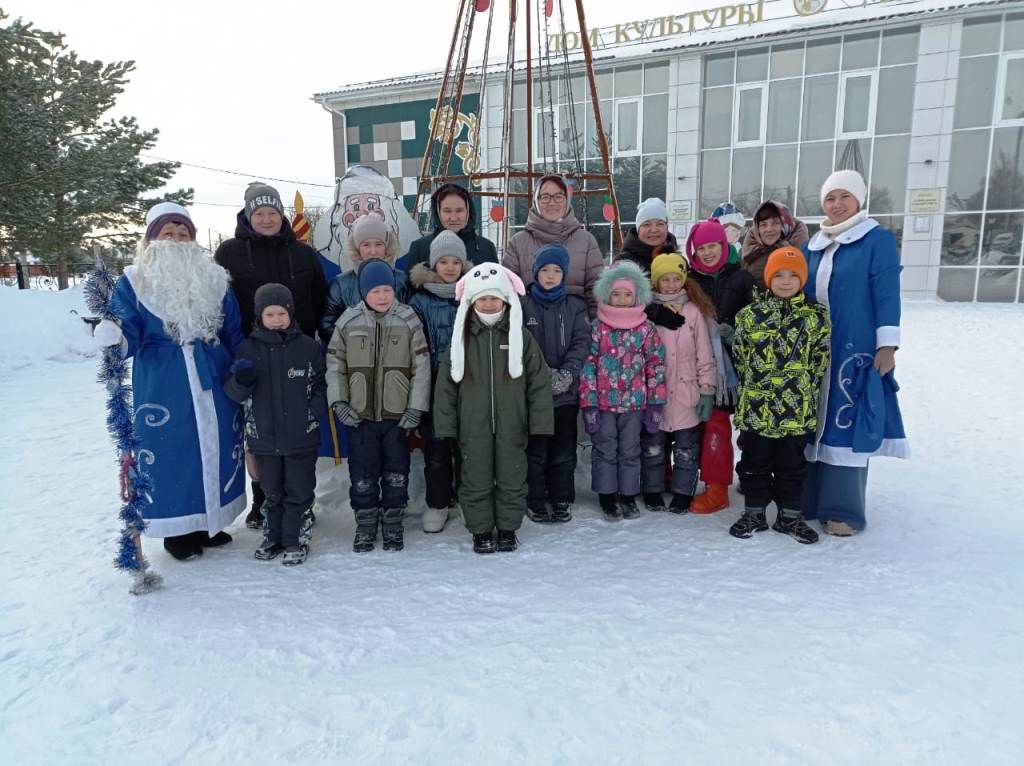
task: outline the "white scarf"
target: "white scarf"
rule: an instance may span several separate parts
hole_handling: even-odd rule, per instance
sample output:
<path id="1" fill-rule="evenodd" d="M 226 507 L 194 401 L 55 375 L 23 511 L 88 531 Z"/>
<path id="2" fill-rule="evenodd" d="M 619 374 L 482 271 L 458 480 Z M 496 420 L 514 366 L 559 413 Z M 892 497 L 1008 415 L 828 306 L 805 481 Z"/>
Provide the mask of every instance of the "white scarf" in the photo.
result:
<path id="1" fill-rule="evenodd" d="M 819 230 L 831 239 L 848 230 L 867 219 L 867 214 L 865 210 L 861 210 L 849 218 L 837 224 L 830 224 L 827 219 L 823 221 Z"/>
<path id="2" fill-rule="evenodd" d="M 474 308 L 474 311 L 478 319 L 486 326 L 491 327 L 496 325 L 502 318 L 504 314 L 504 308 L 500 311 L 496 313 L 490 314 L 481 313 L 480 311 Z"/>

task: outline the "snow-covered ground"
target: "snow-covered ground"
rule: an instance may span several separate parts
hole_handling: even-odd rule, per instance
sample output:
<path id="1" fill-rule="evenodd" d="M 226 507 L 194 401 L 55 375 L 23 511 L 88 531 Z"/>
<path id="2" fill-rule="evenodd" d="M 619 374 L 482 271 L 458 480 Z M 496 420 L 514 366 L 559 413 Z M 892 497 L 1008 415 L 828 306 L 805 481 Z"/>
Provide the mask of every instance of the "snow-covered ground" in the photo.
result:
<path id="1" fill-rule="evenodd" d="M 322 512 L 308 563 L 294 569 L 252 559 L 258 533 L 235 526 L 235 543 L 188 564 L 171 560 L 158 544 L 147 547 L 167 586 L 146 597 L 130 597 L 127 578 L 111 566 L 117 527 L 116 466 L 103 421 L 104 399 L 81 320 L 80 293 L 0 293 L 0 379 L 4 403 L 0 445 L 0 517 L 8 523 L 0 539 L 0 760 L 5 763 L 646 763 L 1018 764 L 1024 761 L 1024 576 L 1020 544 L 1024 310 L 1013 307 L 921 303 L 907 305 L 897 369 L 914 456 L 911 462 L 878 461 L 871 467 L 869 531 L 859 537 L 804 546 L 770 531 L 746 542 L 726 534 L 740 507 L 708 517 L 653 515 L 611 525 L 599 518 L 594 496 L 585 488 L 573 523 L 558 528 L 524 524 L 519 553 L 479 557 L 460 524 L 428 537 L 409 520 L 405 553 L 351 554 L 353 523 L 347 503 Z"/>

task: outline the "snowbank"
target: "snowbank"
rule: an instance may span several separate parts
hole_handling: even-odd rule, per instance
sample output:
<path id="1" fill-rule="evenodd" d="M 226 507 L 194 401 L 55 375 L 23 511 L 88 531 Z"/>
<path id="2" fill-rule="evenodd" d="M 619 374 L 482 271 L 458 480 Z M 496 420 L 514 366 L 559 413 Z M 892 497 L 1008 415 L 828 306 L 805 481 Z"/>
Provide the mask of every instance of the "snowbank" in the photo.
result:
<path id="1" fill-rule="evenodd" d="M 90 328 L 81 318 L 89 315 L 84 303 L 83 287 L 81 285 L 62 291 L 34 290 L 19 290 L 13 287 L 0 287 L 0 327 L 4 328 L 4 339 L 0 346 L 0 376 L 26 366 L 46 360 L 65 361 L 76 361 L 95 354 Z"/>
<path id="2" fill-rule="evenodd" d="M 408 518 L 405 553 L 352 554 L 353 517 L 345 496 L 347 465 L 329 469 L 341 495 L 321 509 L 309 561 L 296 569 L 253 559 L 259 534 L 235 522 L 233 543 L 188 563 L 175 562 L 152 540 L 145 545 L 167 587 L 141 599 L 127 595 L 128 579 L 112 567 L 117 525 L 117 465 L 104 428 L 104 391 L 95 381 L 96 359 L 71 363 L 40 360 L 8 377 L 0 442 L 0 562 L 0 763 L 86 763 L 635 764 L 1024 764 L 1024 575 L 1019 534 L 1023 442 L 1019 384 L 1024 372 L 1022 307 L 908 302 L 896 371 L 914 459 L 873 461 L 869 486 L 869 529 L 858 537 L 804 546 L 771 531 L 741 542 L 726 532 L 743 507 L 735 490 L 730 510 L 704 517 L 644 513 L 637 521 L 605 522 L 581 466 L 574 520 L 560 528 L 523 523 L 518 553 L 476 557 L 461 523 L 427 536 Z M 34 293 L 25 304 L 64 320 L 68 306 Z M 71 359 L 59 334 L 47 341 L 57 358 Z M 57 429 L 39 426 L 54 411 Z"/>

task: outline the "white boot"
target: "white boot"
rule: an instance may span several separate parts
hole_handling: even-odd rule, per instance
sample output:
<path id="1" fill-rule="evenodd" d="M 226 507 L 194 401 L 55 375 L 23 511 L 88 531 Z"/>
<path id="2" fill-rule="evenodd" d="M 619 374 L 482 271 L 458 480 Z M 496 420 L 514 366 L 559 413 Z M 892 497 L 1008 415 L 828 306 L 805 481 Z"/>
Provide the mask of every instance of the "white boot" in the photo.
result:
<path id="1" fill-rule="evenodd" d="M 422 524 L 424 532 L 431 533 L 437 533 L 442 531 L 449 517 L 448 509 L 437 509 L 428 507 L 424 510 L 422 518 Z"/>

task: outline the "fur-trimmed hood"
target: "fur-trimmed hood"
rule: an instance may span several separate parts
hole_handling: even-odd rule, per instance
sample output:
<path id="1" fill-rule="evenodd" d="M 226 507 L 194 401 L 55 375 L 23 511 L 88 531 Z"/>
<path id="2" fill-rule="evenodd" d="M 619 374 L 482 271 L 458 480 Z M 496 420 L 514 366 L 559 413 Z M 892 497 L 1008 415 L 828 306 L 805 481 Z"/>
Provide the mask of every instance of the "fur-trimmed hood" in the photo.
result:
<path id="1" fill-rule="evenodd" d="M 412 269 L 409 275 L 410 284 L 414 290 L 422 289 L 425 284 L 432 283 L 442 284 L 443 282 L 434 270 L 422 263 L 417 263 Z M 464 262 L 460 277 L 465 275 L 474 265 L 471 261 Z"/>
<path id="2" fill-rule="evenodd" d="M 341 253 L 340 262 L 341 272 L 345 273 L 356 269 L 360 263 L 358 252 L 358 248 L 355 243 L 354 237 L 350 234 Z M 385 260 L 393 269 L 400 254 L 399 240 L 394 230 L 388 225 Z"/>
<path id="3" fill-rule="evenodd" d="M 652 297 L 652 288 L 648 277 L 637 263 L 627 260 L 619 260 L 604 270 L 594 287 L 593 294 L 597 301 L 608 306 L 614 283 L 621 279 L 627 279 L 633 283 L 636 294 L 636 305 L 644 306 L 650 304 Z"/>

